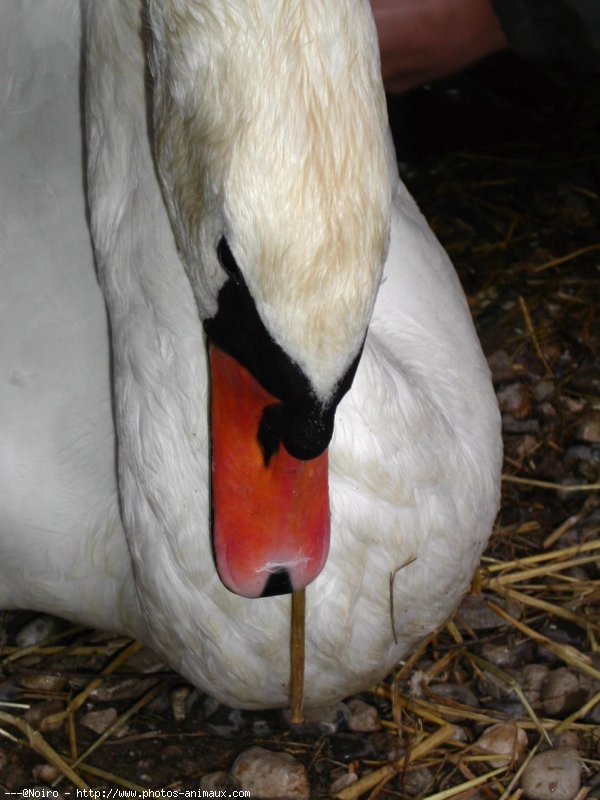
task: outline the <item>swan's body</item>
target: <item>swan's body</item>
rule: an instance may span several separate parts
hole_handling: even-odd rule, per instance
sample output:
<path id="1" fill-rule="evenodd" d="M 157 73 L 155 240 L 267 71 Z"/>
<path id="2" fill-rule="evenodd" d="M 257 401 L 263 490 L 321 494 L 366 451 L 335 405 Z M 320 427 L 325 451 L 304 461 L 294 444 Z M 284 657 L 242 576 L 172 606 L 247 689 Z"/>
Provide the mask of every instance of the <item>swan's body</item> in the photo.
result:
<path id="1" fill-rule="evenodd" d="M 282 596 L 249 601 L 227 591 L 216 574 L 209 534 L 209 448 L 207 367 L 201 317 L 214 313 L 215 292 L 223 282 L 215 256 L 202 251 L 187 229 L 177 231 L 182 176 L 161 173 L 179 199 L 170 208 L 182 258 L 177 252 L 151 154 L 144 97 L 144 59 L 137 31 L 138 3 L 91 3 L 87 18 L 87 97 L 92 229 L 111 321 L 115 378 L 111 387 L 108 324 L 101 290 L 96 280 L 86 209 L 79 100 L 79 19 L 77 2 L 10 0 L 3 11 L 0 63 L 4 77 L 0 112 L 0 608 L 29 608 L 132 634 L 151 645 L 191 681 L 227 703 L 250 707 L 287 705 L 289 600 Z M 377 262 L 385 255 L 388 182 L 393 194 L 389 251 L 363 354 L 352 388 L 339 404 L 330 451 L 331 548 L 325 569 L 307 591 L 306 702 L 324 703 L 361 689 L 383 676 L 417 640 L 443 622 L 464 593 L 490 531 L 497 504 L 501 445 L 497 410 L 486 367 L 459 284 L 450 263 L 398 178 L 384 141 L 358 162 L 381 188 L 368 197 L 357 194 L 356 226 L 365 214 L 373 228 L 361 238 L 342 230 L 342 245 L 374 252 L 371 283 L 378 284 Z M 323 334 L 304 345 L 300 317 L 311 316 L 313 329 L 323 314 L 311 288 L 277 292 L 277 276 L 245 274 L 260 313 L 279 343 L 311 377 L 316 393 L 326 397 L 359 349 L 370 310 L 370 289 L 351 268 L 347 280 L 357 285 L 351 323 L 332 341 L 346 323 L 334 303 Z M 226 208 L 205 195 L 201 226 L 217 226 L 225 213 L 234 252 L 242 256 L 273 241 L 281 246 L 281 226 L 299 224 L 259 207 L 270 187 L 253 194 L 246 180 L 238 196 L 229 185 Z M 376 69 L 375 36 L 365 3 L 339 3 L 352 26 L 362 28 Z M 411 561 L 394 576 L 395 643 L 390 615 L 389 574 Z M 220 156 L 214 145 L 211 181 L 219 187 Z M 161 147 L 169 149 L 177 137 L 166 121 Z M 120 474 L 117 482 L 113 390 L 120 450 Z M 156 94 L 157 114 L 167 114 L 169 96 Z M 192 274 L 196 258 L 207 266 L 203 281 Z M 196 3 L 199 15 L 219 3 Z M 273 4 L 252 0 L 258 14 Z M 266 75 L 262 91 L 277 96 Z M 277 135 L 274 116 L 264 136 Z M 282 274 L 281 284 L 293 284 L 293 275 Z M 134 27 L 117 18 L 124 9 Z M 164 27 L 161 47 L 171 46 Z M 343 60 L 343 48 L 327 57 Z"/>

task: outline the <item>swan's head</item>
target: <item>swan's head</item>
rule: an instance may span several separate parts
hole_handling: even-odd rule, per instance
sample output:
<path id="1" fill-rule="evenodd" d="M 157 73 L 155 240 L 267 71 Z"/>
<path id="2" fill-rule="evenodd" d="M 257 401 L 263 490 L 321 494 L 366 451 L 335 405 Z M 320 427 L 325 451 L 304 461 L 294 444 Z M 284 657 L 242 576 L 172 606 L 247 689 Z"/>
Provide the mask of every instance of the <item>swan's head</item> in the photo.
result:
<path id="1" fill-rule="evenodd" d="M 251 596 L 307 584 L 322 568 L 328 549 L 327 446 L 332 435 L 335 409 L 352 382 L 377 292 L 388 241 L 390 202 L 385 100 L 381 83 L 376 35 L 367 0 L 223 0 L 219 2 L 184 0 L 150 0 L 150 19 L 153 32 L 154 114 L 157 163 L 178 247 L 194 292 L 210 345 L 212 380 L 214 538 L 217 566 L 224 582 L 235 591 Z"/>

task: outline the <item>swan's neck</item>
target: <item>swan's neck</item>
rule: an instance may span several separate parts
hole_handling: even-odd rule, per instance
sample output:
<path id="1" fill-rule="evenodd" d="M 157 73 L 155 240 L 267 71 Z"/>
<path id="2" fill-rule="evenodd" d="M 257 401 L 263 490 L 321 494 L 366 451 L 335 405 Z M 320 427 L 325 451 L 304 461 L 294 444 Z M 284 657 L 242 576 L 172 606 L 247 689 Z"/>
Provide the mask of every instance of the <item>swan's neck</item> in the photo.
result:
<path id="1" fill-rule="evenodd" d="M 195 565 L 211 558 L 206 525 L 208 511 L 206 489 L 208 483 L 206 370 L 203 334 L 189 282 L 179 259 L 158 182 L 149 138 L 145 88 L 146 73 L 140 2 L 90 1 L 85 8 L 86 68 L 85 124 L 88 154 L 88 192 L 92 232 L 99 273 L 109 312 L 112 341 L 114 391 L 122 513 L 143 614 L 160 639 L 161 609 L 166 595 L 174 599 L 173 613 L 177 613 L 177 597 L 184 593 L 175 579 L 178 558 L 193 572 Z M 179 571 L 180 580 L 186 581 L 186 568 Z"/>

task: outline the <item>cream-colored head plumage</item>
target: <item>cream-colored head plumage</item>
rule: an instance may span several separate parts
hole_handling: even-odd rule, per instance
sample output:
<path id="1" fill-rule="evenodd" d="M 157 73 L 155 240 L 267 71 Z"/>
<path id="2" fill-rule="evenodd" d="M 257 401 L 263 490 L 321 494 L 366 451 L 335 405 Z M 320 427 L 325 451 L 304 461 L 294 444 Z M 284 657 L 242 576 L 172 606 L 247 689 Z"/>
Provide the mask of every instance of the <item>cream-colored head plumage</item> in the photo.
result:
<path id="1" fill-rule="evenodd" d="M 252 294 L 262 320 L 273 337 L 304 370 L 318 395 L 326 399 L 360 348 L 372 310 L 386 251 L 389 225 L 390 183 L 386 147 L 387 118 L 378 62 L 376 36 L 367 0 L 225 0 L 216 7 L 215 3 L 163 0 L 149 3 L 154 45 L 156 147 L 160 173 L 178 244 L 203 316 L 215 314 L 217 293 L 225 278 L 216 256 L 217 241 L 225 235 Z M 356 25 L 356 14 L 365 15 L 366 25 Z"/>

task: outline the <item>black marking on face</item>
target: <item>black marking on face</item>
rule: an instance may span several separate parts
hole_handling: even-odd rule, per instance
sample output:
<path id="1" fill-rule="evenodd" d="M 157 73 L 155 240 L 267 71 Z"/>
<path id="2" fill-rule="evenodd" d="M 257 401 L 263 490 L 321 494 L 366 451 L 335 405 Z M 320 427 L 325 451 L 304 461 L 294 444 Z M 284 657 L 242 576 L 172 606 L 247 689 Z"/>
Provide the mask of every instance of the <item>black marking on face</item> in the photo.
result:
<path id="1" fill-rule="evenodd" d="M 218 310 L 214 317 L 204 321 L 204 329 L 209 339 L 244 366 L 264 388 L 280 401 L 277 412 L 265 410 L 258 434 L 266 465 L 282 441 L 291 456 L 303 460 L 309 460 L 321 454 L 329 444 L 333 431 L 335 410 L 343 396 L 350 389 L 362 352 L 362 348 L 339 383 L 333 395 L 325 406 L 316 396 L 309 380 L 301 369 L 273 339 L 259 316 L 253 299 L 224 236 L 219 242 L 217 250 L 221 265 L 229 277 L 218 294 Z"/>
<path id="2" fill-rule="evenodd" d="M 288 571 L 282 568 L 282 569 L 271 573 L 265 585 L 261 594 L 261 597 L 268 597 L 285 594 L 289 594 L 293 592 L 293 588 L 290 579 Z"/>
<path id="3" fill-rule="evenodd" d="M 239 268 L 224 236 L 222 237 L 217 246 L 217 253 L 219 261 L 224 270 L 231 279 L 237 284 L 243 281 Z"/>
<path id="4" fill-rule="evenodd" d="M 282 434 L 282 406 L 279 402 L 265 407 L 260 421 L 258 433 L 258 439 L 263 455 L 264 466 L 268 468 L 270 460 L 278 451 L 281 442 Z"/>

